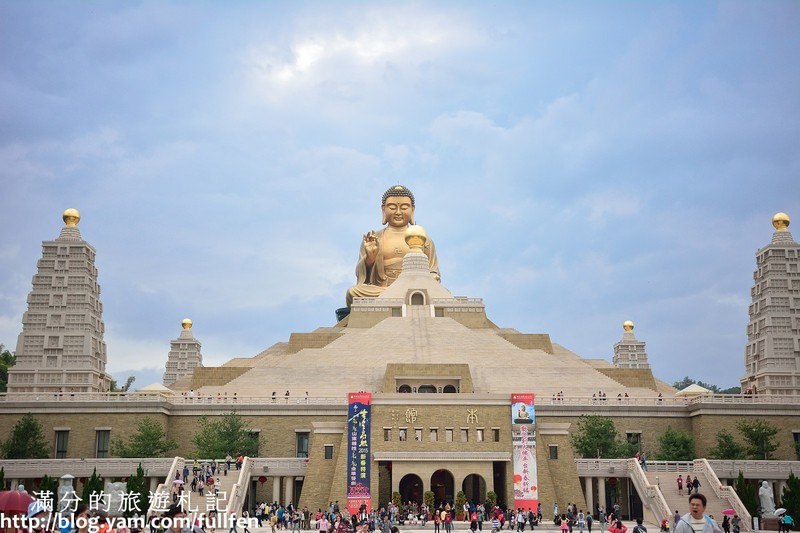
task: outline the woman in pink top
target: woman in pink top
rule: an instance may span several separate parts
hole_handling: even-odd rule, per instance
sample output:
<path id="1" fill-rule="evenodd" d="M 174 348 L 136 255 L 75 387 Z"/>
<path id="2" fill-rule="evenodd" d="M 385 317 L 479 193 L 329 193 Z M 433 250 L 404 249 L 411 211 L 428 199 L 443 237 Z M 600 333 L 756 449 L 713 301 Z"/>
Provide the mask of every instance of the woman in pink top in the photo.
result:
<path id="1" fill-rule="evenodd" d="M 569 531 L 569 527 L 566 515 L 562 513 L 561 517 L 561 521 L 560 528 L 562 533 L 565 533 Z"/>
<path id="2" fill-rule="evenodd" d="M 679 474 L 678 479 L 677 477 L 678 494 L 681 495 L 683 494 L 683 480 L 682 475 Z"/>

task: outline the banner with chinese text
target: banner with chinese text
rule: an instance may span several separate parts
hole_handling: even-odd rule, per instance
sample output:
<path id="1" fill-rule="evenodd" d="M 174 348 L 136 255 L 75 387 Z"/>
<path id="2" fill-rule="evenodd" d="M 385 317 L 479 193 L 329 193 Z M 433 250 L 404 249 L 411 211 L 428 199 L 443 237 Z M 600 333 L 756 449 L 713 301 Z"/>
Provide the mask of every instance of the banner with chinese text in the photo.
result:
<path id="1" fill-rule="evenodd" d="M 512 414 L 513 467 L 514 477 L 514 508 L 536 511 L 538 502 L 538 486 L 536 456 L 535 418 L 534 393 L 513 393 L 511 399 Z"/>
<path id="2" fill-rule="evenodd" d="M 348 393 L 348 460 L 347 507 L 350 514 L 354 515 L 358 512 L 361 505 L 365 503 L 367 510 L 371 509 L 370 480 L 370 425 L 371 393 L 366 392 Z"/>

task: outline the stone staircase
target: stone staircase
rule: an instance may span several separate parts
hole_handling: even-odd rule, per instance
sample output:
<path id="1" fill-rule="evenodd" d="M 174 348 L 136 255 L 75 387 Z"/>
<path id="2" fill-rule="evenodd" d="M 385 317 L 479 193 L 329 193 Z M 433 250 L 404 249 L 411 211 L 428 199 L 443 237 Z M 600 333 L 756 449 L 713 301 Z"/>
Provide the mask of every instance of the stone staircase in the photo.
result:
<path id="1" fill-rule="evenodd" d="M 673 514 L 677 510 L 681 516 L 688 512 L 688 492 L 684 486 L 683 494 L 678 494 L 676 479 L 678 474 L 669 472 L 644 472 L 650 484 L 659 486 L 662 494 Z M 706 514 L 711 515 L 717 522 L 721 524 L 723 517 L 722 511 L 731 507 L 729 503 L 717 496 L 715 492 L 711 487 L 711 482 L 704 472 L 688 471 L 693 479 L 698 476 L 701 484 L 699 490 L 707 498 L 708 502 L 706 509 Z M 687 473 L 682 473 L 684 478 Z"/>

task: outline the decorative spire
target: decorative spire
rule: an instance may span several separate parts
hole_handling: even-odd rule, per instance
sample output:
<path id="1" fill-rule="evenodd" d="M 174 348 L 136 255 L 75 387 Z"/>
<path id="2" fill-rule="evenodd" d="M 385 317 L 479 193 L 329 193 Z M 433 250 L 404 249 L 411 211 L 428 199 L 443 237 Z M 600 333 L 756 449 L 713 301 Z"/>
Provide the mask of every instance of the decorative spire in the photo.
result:
<path id="1" fill-rule="evenodd" d="M 181 323 L 184 330 L 190 330 L 192 327 L 193 321 L 189 318 L 184 318 Z"/>
<path id="2" fill-rule="evenodd" d="M 780 212 L 774 215 L 772 219 L 772 223 L 775 229 L 771 242 L 771 244 L 785 245 L 786 244 L 795 244 L 791 234 L 788 229 L 790 222 L 790 218 L 786 213 Z"/>
<path id="3" fill-rule="evenodd" d="M 634 328 L 634 324 L 632 321 L 628 320 L 623 323 L 623 329 L 626 331 L 632 331 Z"/>
<path id="4" fill-rule="evenodd" d="M 82 239 L 80 232 L 77 226 L 81 218 L 78 210 L 73 208 L 68 208 L 63 212 L 62 217 L 65 224 L 56 240 L 62 240 L 81 241 Z"/>

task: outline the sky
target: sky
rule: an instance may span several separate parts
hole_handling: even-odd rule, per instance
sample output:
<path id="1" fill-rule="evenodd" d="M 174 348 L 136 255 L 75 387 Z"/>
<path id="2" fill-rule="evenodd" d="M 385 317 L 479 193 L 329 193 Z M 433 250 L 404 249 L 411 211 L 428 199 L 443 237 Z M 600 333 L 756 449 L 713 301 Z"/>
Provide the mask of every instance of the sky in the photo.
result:
<path id="1" fill-rule="evenodd" d="M 416 194 L 416 219 L 435 241 L 444 285 L 455 295 L 483 298 L 492 322 L 528 333 L 549 333 L 553 340 L 587 358 L 611 358 L 625 319 L 634 321 L 656 376 L 671 383 L 687 375 L 722 387 L 735 386 L 744 371 L 744 350 L 755 252 L 772 239 L 772 214 L 782 211 L 800 221 L 800 2 L 183 2 L 0 2 L 0 192 L 4 222 L 0 237 L 0 342 L 14 349 L 43 241 L 58 237 L 64 208 L 80 209 L 82 237 L 96 248 L 110 371 L 119 381 L 136 374 L 135 388 L 161 379 L 171 339 L 178 337 L 182 318 L 192 317 L 206 367 L 255 354 L 294 333 L 332 325 L 354 276 L 361 234 L 380 227 L 380 197 L 389 186 L 402 182 Z"/>

